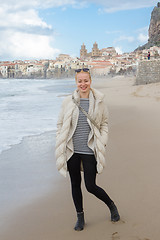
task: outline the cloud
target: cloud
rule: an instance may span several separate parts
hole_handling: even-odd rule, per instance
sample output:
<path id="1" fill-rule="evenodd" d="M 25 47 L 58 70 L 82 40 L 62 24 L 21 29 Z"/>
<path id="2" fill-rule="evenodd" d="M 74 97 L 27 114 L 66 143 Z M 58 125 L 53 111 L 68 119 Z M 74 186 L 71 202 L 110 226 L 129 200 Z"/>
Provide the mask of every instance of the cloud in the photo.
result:
<path id="1" fill-rule="evenodd" d="M 108 0 L 80 0 L 82 1 L 74 0 L 24 0 L 9 0 L 3 1 L 5 0 L 0 0 L 0 5 L 3 9 L 6 8 L 11 10 L 28 9 L 32 8 L 37 9 L 41 8 L 62 7 L 66 7 L 81 8 L 89 6 L 91 4 L 95 4 L 99 6 L 102 6 L 102 8 L 99 8 L 99 11 L 106 12 L 112 12 L 124 10 L 134 9 L 154 6 L 157 4 L 157 0 L 140 0 L 142 1 L 136 0 L 132 1 L 128 0 L 121 0 L 123 1 L 116 0 L 112 1 Z"/>
<path id="2" fill-rule="evenodd" d="M 137 29 L 136 32 L 140 32 L 141 33 L 142 32 L 147 33 L 148 32 L 148 28 L 150 27 L 146 26 L 145 27 Z"/>
<path id="3" fill-rule="evenodd" d="M 132 36 L 128 36 L 122 35 L 120 36 L 114 40 L 114 44 L 115 43 L 123 41 L 127 41 L 131 43 L 135 41 L 135 38 Z"/>
<path id="4" fill-rule="evenodd" d="M 114 41 L 114 45 L 115 45 L 120 42 L 123 42 L 123 44 L 126 43 L 127 45 L 127 42 L 131 44 L 135 44 L 135 43 L 139 44 L 143 44 L 147 42 L 148 40 L 148 34 L 141 32 L 138 33 L 140 34 L 133 36 L 128 36 L 122 35 L 115 39 Z"/>
<path id="5" fill-rule="evenodd" d="M 123 33 L 119 30 L 115 30 L 111 31 L 106 30 L 108 31 L 105 31 L 105 33 L 110 35 L 111 34 L 118 34 Z"/>
<path id="6" fill-rule="evenodd" d="M 111 13 L 124 10 L 136 9 L 140 8 L 151 7 L 157 5 L 157 0 L 140 0 L 142 1 L 136 0 L 132 1 L 128 0 L 121 0 L 123 1 L 116 0 L 112 1 L 108 0 L 88 0 L 88 2 L 97 4 L 102 6 L 102 8 L 99 8 L 98 11 L 99 13 L 103 13 L 108 12 L 106 13 Z"/>
<path id="7" fill-rule="evenodd" d="M 70 6 L 74 8 L 80 8 L 85 7 L 88 5 L 87 1 L 83 1 L 79 2 L 78 0 L 42 0 L 6 0 L 7 1 L 0 0 L 0 6 L 4 9 L 10 9 L 11 11 L 15 11 L 23 9 L 24 10 L 32 8 L 37 9 L 42 9 L 58 7 L 65 7 Z"/>
<path id="8" fill-rule="evenodd" d="M 118 54 L 122 54 L 123 53 L 122 48 L 123 47 L 116 46 L 115 49 Z"/>
<path id="9" fill-rule="evenodd" d="M 59 53 L 60 51 L 51 47 L 51 42 L 53 41 L 52 37 L 45 36 L 41 35 L 30 34 L 21 32 L 9 31 L 5 32 L 3 36 L 0 40 L 0 51 L 0 55 L 4 56 L 7 60 L 7 58 L 12 59 L 43 59 L 41 58 L 53 59 L 55 55 Z"/>
<path id="10" fill-rule="evenodd" d="M 125 47 L 130 46 L 132 48 L 136 48 L 136 46 L 144 44 L 148 41 L 148 26 L 145 26 L 145 27 L 137 29 L 131 32 L 131 35 L 127 36 L 126 34 L 123 34 L 114 39 L 113 44 L 114 46 L 118 46 L 118 47 L 114 47 L 118 49 L 117 52 L 119 51 L 120 53 L 123 52 L 122 49 L 122 47 L 119 47 L 119 45 L 123 46 L 123 48 L 127 48 Z M 113 32 L 114 34 L 114 31 Z"/>
<path id="11" fill-rule="evenodd" d="M 148 41 L 148 35 L 146 35 L 142 33 L 141 32 L 138 36 L 138 39 L 140 43 L 144 43 Z"/>
<path id="12" fill-rule="evenodd" d="M 54 41 L 54 31 L 51 25 L 49 25 L 39 17 L 38 12 L 34 9 L 29 9 L 23 10 L 22 8 L 18 10 L 12 9 L 12 11 L 8 9 L 7 5 L 5 8 L 0 7 L 0 52 L 1 60 L 25 59 L 38 58 L 36 59 L 43 58 L 53 58 L 61 51 L 53 47 Z"/>
<path id="13" fill-rule="evenodd" d="M 146 26 L 142 28 L 136 30 L 135 32 L 139 34 L 138 35 L 137 39 L 141 45 L 142 44 L 143 44 L 147 42 L 148 40 L 148 28 L 150 27 Z"/>
<path id="14" fill-rule="evenodd" d="M 53 32 L 52 26 L 47 24 L 46 22 L 42 21 L 38 15 L 38 13 L 33 9 L 31 9 L 24 11 L 21 10 L 16 12 L 12 12 L 4 10 L 1 9 L 0 13 L 0 30 L 4 30 L 12 29 L 25 32 L 29 31 L 29 34 L 33 28 L 33 32 L 39 32 L 39 33 L 43 30 L 44 33 L 46 30 L 46 34 L 50 33 L 48 32 Z"/>

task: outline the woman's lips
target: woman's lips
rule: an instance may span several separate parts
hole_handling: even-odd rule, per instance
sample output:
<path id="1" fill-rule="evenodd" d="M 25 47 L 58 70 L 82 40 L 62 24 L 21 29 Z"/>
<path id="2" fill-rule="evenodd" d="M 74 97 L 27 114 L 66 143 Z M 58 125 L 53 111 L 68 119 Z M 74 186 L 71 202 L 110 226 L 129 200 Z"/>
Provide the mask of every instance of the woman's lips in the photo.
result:
<path id="1" fill-rule="evenodd" d="M 87 87 L 81 87 L 82 91 L 83 90 L 87 89 Z"/>

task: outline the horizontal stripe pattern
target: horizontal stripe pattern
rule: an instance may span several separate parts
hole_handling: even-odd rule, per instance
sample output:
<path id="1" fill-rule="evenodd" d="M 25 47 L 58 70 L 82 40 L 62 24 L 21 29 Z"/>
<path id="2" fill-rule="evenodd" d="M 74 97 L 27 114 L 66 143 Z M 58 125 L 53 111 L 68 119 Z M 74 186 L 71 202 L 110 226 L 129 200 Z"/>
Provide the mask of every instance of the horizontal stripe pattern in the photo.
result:
<path id="1" fill-rule="evenodd" d="M 88 141 L 88 137 L 91 130 L 89 125 L 87 121 L 87 118 L 84 113 L 79 110 L 79 116 L 78 121 L 75 132 L 74 132 L 73 136 L 72 140 L 73 139 L 74 152 L 77 153 L 94 154 L 92 150 L 92 149 L 89 148 L 87 143 Z M 88 114 L 89 104 L 89 99 L 87 98 L 80 98 L 80 105 Z"/>

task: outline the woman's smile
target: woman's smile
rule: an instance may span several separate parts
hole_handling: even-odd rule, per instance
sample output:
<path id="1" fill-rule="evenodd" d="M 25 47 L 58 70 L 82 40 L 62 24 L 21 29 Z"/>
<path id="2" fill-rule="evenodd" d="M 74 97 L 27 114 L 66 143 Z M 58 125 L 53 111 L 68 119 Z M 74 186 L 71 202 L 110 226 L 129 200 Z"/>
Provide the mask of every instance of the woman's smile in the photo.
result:
<path id="1" fill-rule="evenodd" d="M 87 89 L 87 86 L 82 86 L 81 89 L 83 90 Z"/>

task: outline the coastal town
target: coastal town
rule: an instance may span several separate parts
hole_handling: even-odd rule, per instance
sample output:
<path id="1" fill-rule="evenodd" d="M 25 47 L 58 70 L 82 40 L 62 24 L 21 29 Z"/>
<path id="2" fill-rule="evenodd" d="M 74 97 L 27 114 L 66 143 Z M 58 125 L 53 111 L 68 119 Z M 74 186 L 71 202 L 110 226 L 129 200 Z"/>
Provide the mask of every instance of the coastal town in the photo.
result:
<path id="1" fill-rule="evenodd" d="M 39 60 L 28 60 L 0 61 L 0 78 L 15 78 L 20 79 L 31 78 L 41 78 L 45 79 L 56 78 L 65 78 L 74 76 L 75 69 L 82 68 L 86 67 L 89 68 L 92 75 L 93 76 L 103 77 L 109 75 L 109 76 L 120 75 L 136 75 L 138 62 L 145 59 L 148 60 L 148 53 L 150 53 L 150 59 L 156 59 L 160 58 L 160 47 L 156 46 L 151 47 L 148 49 L 138 50 L 133 52 L 120 54 L 117 53 L 114 47 L 110 47 L 99 49 L 98 44 L 95 42 L 91 51 L 92 52 L 88 52 L 84 43 L 81 45 L 79 57 L 72 57 L 67 54 L 61 54 L 54 60 L 45 59 Z"/>
<path id="2" fill-rule="evenodd" d="M 148 32 L 148 42 L 142 46 L 140 46 L 132 52 L 124 53 L 121 54 L 115 50 L 118 48 L 111 47 L 107 47 L 100 49 L 97 45 L 101 43 L 94 42 L 91 51 L 87 50 L 85 43 L 81 44 L 80 50 L 79 57 L 74 57 L 67 54 L 59 54 L 56 59 L 24 60 L 4 61 L 0 61 L 0 78 L 33 79 L 37 78 L 42 79 L 69 78 L 74 76 L 76 69 L 81 68 L 89 68 L 92 76 L 101 77 L 107 76 L 124 75 L 129 75 L 136 76 L 138 69 L 139 63 L 144 61 L 148 61 L 160 59 L 160 1 L 154 8 L 151 14 L 151 18 L 149 27 Z M 159 61 L 156 61 L 156 69 L 159 68 Z"/>

